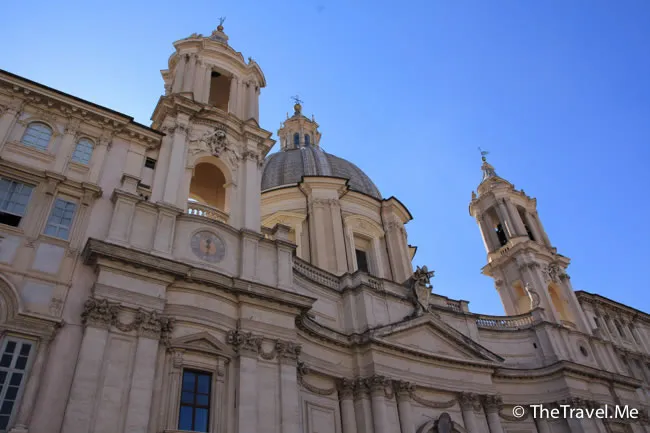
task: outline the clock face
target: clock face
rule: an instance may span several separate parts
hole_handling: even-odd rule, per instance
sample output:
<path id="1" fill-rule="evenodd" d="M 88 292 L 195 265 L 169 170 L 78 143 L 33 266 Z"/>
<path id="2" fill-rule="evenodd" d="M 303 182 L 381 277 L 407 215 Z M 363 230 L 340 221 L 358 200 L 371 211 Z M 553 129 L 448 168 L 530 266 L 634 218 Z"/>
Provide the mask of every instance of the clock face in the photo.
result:
<path id="1" fill-rule="evenodd" d="M 202 231 L 197 233 L 192 237 L 191 246 L 193 253 L 200 259 L 207 262 L 216 263 L 222 260 L 225 255 L 225 244 L 220 238 L 211 232 L 207 231 Z"/>

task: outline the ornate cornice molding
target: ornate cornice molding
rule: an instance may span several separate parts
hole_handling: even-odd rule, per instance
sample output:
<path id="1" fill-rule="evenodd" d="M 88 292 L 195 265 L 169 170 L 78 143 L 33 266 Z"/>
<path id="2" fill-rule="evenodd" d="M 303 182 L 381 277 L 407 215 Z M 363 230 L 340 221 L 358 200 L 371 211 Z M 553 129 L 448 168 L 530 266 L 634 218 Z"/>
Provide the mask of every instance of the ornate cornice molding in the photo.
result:
<path id="1" fill-rule="evenodd" d="M 276 359 L 281 362 L 293 364 L 296 364 L 301 351 L 301 345 L 291 341 L 287 341 L 279 339 L 270 339 L 263 336 L 235 329 L 228 331 L 226 338 L 226 342 L 233 347 L 236 354 L 250 356 L 258 356 L 265 360 L 272 360 Z M 264 351 L 263 344 L 265 340 L 270 340 L 274 342 L 272 349 L 268 351 Z M 304 374 L 306 366 L 302 363 L 303 372 Z"/>
<path id="2" fill-rule="evenodd" d="M 159 314 L 158 312 L 139 309 L 135 312 L 133 319 L 129 322 L 125 322 L 120 319 L 121 313 L 127 310 L 118 303 L 107 301 L 109 300 L 92 297 L 85 301 L 82 315 L 82 322 L 85 326 L 89 326 L 103 328 L 109 330 L 113 328 L 125 333 L 136 332 L 138 336 L 162 340 L 164 343 L 168 343 L 170 337 L 173 330 L 175 321 L 174 318 Z"/>

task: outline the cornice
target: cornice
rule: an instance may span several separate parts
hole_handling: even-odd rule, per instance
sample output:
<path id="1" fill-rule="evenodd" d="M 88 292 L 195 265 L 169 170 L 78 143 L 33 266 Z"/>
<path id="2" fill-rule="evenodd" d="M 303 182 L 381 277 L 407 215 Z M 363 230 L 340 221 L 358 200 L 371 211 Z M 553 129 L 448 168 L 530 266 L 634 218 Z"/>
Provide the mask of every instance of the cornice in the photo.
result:
<path id="1" fill-rule="evenodd" d="M 493 369 L 496 365 L 493 361 L 487 360 L 470 360 L 446 357 L 403 346 L 398 346 L 384 341 L 373 336 L 374 328 L 360 334 L 356 333 L 347 335 L 324 326 L 317 323 L 305 315 L 301 315 L 296 318 L 296 325 L 298 329 L 322 341 L 349 349 L 370 347 L 381 348 L 413 357 L 430 360 L 440 364 L 449 365 L 459 365 L 482 368 Z"/>
<path id="2" fill-rule="evenodd" d="M 88 101 L 43 85 L 0 69 L 0 88 L 8 93 L 25 100 L 27 104 L 49 111 L 59 110 L 55 113 L 63 116 L 75 118 L 85 122 L 94 123 L 98 126 L 119 131 L 130 139 L 139 141 L 147 147 L 155 147 L 159 142 L 162 134 L 153 129 L 135 122 L 133 118 L 124 114 Z"/>
<path id="3" fill-rule="evenodd" d="M 518 369 L 503 367 L 498 368 L 494 374 L 495 378 L 510 380 L 519 380 L 532 381 L 560 374 L 572 374 L 591 379 L 595 379 L 636 389 L 641 386 L 641 381 L 633 378 L 583 365 L 574 363 L 570 361 L 562 360 L 550 365 L 536 369 Z"/>
<path id="4" fill-rule="evenodd" d="M 650 324 L 650 314 L 633 308 L 610 299 L 601 295 L 579 290 L 581 291 L 574 291 L 580 303 L 584 302 L 593 305 L 619 312 L 632 319 L 640 320 L 646 323 Z"/>
<path id="5" fill-rule="evenodd" d="M 114 261 L 121 262 L 126 265 L 144 269 L 187 281 L 201 282 L 225 290 L 230 291 L 238 295 L 262 299 L 295 308 L 299 311 L 309 310 L 316 299 L 261 284 L 227 276 L 216 272 L 204 270 L 181 262 L 149 254 L 129 248 L 90 238 L 87 242 L 82 253 L 82 257 L 85 264 L 92 266 L 96 265 L 98 258 L 107 258 Z"/>

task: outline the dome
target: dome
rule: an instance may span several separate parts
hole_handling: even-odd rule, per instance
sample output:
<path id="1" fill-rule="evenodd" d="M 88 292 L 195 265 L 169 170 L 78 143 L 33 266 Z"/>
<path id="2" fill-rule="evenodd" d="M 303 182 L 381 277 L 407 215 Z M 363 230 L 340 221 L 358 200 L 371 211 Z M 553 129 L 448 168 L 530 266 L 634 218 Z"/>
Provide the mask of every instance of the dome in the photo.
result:
<path id="1" fill-rule="evenodd" d="M 299 183 L 303 176 L 330 176 L 348 179 L 348 184 L 351 190 L 371 196 L 378 199 L 382 198 L 378 188 L 364 172 L 351 162 L 325 152 L 318 146 L 309 145 L 295 149 L 288 149 L 269 155 L 264 162 L 261 186 L 262 192 L 276 187 Z"/>

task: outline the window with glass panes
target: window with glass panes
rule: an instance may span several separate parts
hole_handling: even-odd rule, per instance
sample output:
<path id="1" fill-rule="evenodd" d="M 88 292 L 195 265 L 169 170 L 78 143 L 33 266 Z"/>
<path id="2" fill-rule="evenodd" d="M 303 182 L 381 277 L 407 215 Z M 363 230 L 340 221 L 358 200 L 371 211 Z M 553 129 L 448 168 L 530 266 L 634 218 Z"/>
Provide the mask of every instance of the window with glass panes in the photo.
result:
<path id="1" fill-rule="evenodd" d="M 18 182 L 0 178 L 0 223 L 17 227 L 22 219 L 24 215 L 34 187 Z"/>
<path id="2" fill-rule="evenodd" d="M 27 377 L 26 376 L 29 358 L 33 350 L 33 343 L 26 341 L 11 338 L 7 338 L 2 345 L 2 349 L 0 357 L 0 432 L 6 432 L 13 415 L 17 408 L 17 401 L 20 395 L 20 391 L 24 388 Z"/>
<path id="3" fill-rule="evenodd" d="M 37 148 L 42 150 L 46 150 L 50 141 L 52 134 L 52 129 L 44 123 L 36 122 L 29 124 L 22 138 L 21 142 L 28 146 Z"/>
<path id="4" fill-rule="evenodd" d="M 94 145 L 90 140 L 83 138 L 78 141 L 74 151 L 72 155 L 72 161 L 77 162 L 83 164 L 89 164 L 92 154 Z"/>
<path id="5" fill-rule="evenodd" d="M 211 383 L 212 375 L 208 373 L 190 370 L 183 370 L 183 376 L 178 429 L 181 430 L 199 432 L 208 432 L 209 422 Z"/>
<path id="6" fill-rule="evenodd" d="M 45 229 L 44 234 L 66 240 L 69 238 L 70 230 L 76 209 L 76 203 L 59 198 L 57 198 L 51 211 Z"/>

